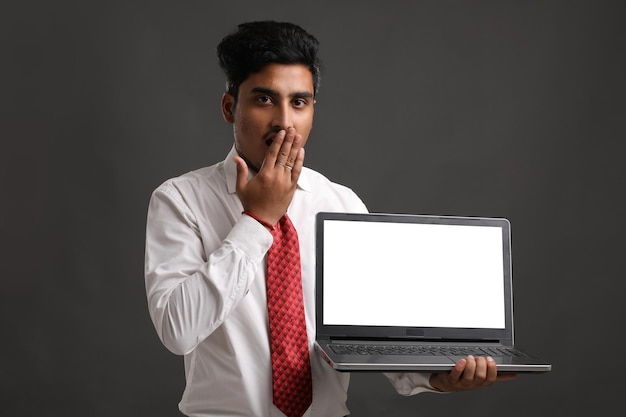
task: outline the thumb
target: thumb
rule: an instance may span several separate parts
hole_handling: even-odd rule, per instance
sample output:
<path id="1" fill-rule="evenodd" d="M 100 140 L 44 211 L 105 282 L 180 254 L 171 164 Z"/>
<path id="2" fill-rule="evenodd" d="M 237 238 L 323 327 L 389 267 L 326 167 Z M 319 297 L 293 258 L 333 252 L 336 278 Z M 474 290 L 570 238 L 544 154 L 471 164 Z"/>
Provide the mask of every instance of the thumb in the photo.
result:
<path id="1" fill-rule="evenodd" d="M 233 159 L 235 163 L 237 172 L 236 189 L 239 190 L 245 187 L 247 183 L 248 173 L 248 169 L 247 165 L 243 159 L 236 155 Z"/>

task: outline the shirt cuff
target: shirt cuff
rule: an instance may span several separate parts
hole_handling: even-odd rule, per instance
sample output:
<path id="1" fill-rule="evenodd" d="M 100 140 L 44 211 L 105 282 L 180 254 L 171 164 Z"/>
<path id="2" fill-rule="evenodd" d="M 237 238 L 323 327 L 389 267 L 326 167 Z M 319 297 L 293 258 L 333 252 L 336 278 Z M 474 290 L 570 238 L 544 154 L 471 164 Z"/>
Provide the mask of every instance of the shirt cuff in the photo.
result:
<path id="1" fill-rule="evenodd" d="M 270 232 L 261 224 L 250 216 L 242 215 L 226 237 L 226 241 L 230 242 L 234 246 L 243 251 L 249 258 L 255 262 L 260 263 L 271 246 L 273 242 L 273 238 Z"/>
<path id="2" fill-rule="evenodd" d="M 424 392 L 444 393 L 436 389 L 430 385 L 429 380 L 432 373 L 413 372 L 408 373 L 383 373 L 385 375 L 396 390 L 400 395 L 409 396 L 415 395 Z"/>

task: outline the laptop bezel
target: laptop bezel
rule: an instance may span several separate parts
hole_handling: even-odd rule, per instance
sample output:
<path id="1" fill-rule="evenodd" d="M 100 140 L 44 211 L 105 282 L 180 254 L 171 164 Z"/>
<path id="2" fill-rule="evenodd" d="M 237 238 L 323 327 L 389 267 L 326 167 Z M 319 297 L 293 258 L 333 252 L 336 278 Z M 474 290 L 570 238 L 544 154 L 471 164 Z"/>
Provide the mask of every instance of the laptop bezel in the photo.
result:
<path id="1" fill-rule="evenodd" d="M 375 213 L 319 212 L 316 216 L 316 326 L 317 338 L 321 340 L 339 339 L 354 340 L 366 339 L 370 340 L 433 341 L 463 342 L 468 341 L 493 342 L 512 347 L 514 342 L 513 315 L 511 238 L 510 223 L 507 218 L 401 214 Z M 503 254 L 504 304 L 505 327 L 501 329 L 481 328 L 437 328 L 427 327 L 327 325 L 323 323 L 324 309 L 322 298 L 324 291 L 324 254 L 323 250 L 324 230 L 325 221 L 368 221 L 409 223 L 467 225 L 500 227 L 502 231 Z"/>

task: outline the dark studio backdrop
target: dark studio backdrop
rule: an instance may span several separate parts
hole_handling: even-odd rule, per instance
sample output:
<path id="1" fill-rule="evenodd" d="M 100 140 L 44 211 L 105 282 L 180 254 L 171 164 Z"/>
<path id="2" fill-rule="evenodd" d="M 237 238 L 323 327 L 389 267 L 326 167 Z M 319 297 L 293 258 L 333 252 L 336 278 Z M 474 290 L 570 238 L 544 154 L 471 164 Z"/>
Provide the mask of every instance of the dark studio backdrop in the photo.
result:
<path id="1" fill-rule="evenodd" d="M 319 38 L 325 68 L 305 164 L 353 188 L 372 211 L 509 217 L 512 224 L 514 284 L 517 343 L 553 361 L 553 371 L 465 393 L 400 397 L 381 374 L 353 374 L 348 401 L 353 416 L 502 416 L 606 414 L 623 408 L 625 361 L 619 354 L 609 364 L 602 352 L 617 353 L 623 345 L 624 289 L 624 141 L 626 137 L 626 3 L 622 1 L 232 1 L 219 3 L 206 1 L 60 1 L 13 1 L 0 11 L 0 118 L 2 186 L 0 324 L 0 413 L 9 416 L 175 416 L 184 384 L 183 359 L 168 352 L 159 342 L 147 312 L 143 276 L 145 214 L 150 194 L 165 179 L 222 160 L 232 144 L 231 128 L 222 121 L 219 104 L 224 81 L 215 58 L 215 44 L 242 21 L 265 19 L 288 20 L 300 24 Z"/>

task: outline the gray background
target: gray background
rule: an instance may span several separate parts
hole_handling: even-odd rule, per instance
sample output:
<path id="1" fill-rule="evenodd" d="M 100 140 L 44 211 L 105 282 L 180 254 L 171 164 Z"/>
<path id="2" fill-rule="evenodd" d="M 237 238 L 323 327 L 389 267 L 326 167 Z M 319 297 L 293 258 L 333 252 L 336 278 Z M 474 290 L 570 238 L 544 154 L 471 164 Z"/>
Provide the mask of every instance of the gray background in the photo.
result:
<path id="1" fill-rule="evenodd" d="M 151 191 L 165 179 L 223 159 L 233 139 L 218 110 L 224 82 L 215 59 L 214 46 L 241 21 L 264 19 L 291 20 L 319 37 L 325 70 L 317 105 L 315 126 L 307 150 L 307 165 L 354 189 L 374 212 L 504 216 L 512 222 L 517 343 L 553 361 L 553 371 L 466 393 L 400 397 L 379 374 L 354 375 L 348 402 L 354 416 L 502 416 L 555 415 L 606 414 L 623 408 L 625 359 L 619 354 L 609 366 L 604 352 L 616 353 L 623 347 L 623 213 L 626 68 L 625 1 L 235 1 L 158 1 L 144 2 L 41 0 L 5 3 L 0 13 L 0 118 L 2 186 L 0 319 L 1 323 L 0 410 L 6 416 L 175 416 L 184 384 L 182 359 L 168 352 L 160 343 L 148 317 L 143 282 L 143 251 L 146 208 Z"/>

